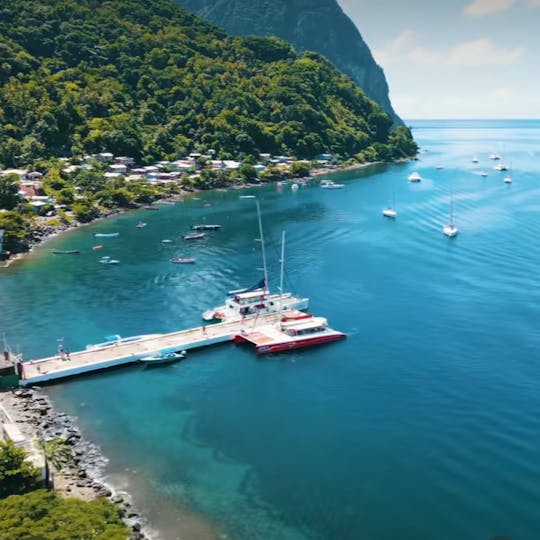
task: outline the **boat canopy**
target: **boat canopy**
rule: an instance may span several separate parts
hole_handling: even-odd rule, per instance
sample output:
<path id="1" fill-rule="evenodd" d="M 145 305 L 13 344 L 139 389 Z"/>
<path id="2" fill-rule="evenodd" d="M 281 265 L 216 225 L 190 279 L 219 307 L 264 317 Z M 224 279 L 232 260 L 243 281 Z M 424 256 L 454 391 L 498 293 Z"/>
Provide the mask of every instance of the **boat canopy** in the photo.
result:
<path id="1" fill-rule="evenodd" d="M 256 284 L 254 286 L 243 289 L 228 291 L 227 295 L 229 296 L 233 296 L 249 292 L 256 291 L 257 289 L 261 289 L 265 287 L 265 279 L 263 278 Z"/>

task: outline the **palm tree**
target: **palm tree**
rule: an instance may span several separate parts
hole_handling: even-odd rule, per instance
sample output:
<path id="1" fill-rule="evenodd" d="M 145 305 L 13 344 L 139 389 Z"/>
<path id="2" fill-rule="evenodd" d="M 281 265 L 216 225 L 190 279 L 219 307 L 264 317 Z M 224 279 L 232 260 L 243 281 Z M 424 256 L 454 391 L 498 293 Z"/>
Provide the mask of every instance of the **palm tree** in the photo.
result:
<path id="1" fill-rule="evenodd" d="M 65 440 L 59 437 L 46 440 L 41 438 L 37 439 L 37 445 L 41 450 L 45 459 L 45 477 L 46 487 L 50 488 L 50 478 L 51 474 L 49 464 L 51 464 L 55 472 L 61 472 L 66 463 L 71 462 L 73 458 L 72 450 L 67 444 Z"/>

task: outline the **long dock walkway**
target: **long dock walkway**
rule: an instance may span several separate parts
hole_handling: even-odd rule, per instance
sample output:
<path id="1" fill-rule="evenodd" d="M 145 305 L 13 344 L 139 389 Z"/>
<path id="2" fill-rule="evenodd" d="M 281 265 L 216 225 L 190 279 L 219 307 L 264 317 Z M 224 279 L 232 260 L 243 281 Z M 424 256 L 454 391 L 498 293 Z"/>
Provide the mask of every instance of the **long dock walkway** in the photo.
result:
<path id="1" fill-rule="evenodd" d="M 103 348 L 89 349 L 71 353 L 68 358 L 57 355 L 41 359 L 32 360 L 20 363 L 20 385 L 24 386 L 37 384 L 48 381 L 135 362 L 144 357 L 168 352 L 198 348 L 233 340 L 244 332 L 253 332 L 256 328 L 271 324 L 282 317 L 299 313 L 294 310 L 290 310 L 232 322 L 215 324 L 170 333 L 155 335 L 128 343 L 119 343 L 111 342 L 111 345 Z"/>

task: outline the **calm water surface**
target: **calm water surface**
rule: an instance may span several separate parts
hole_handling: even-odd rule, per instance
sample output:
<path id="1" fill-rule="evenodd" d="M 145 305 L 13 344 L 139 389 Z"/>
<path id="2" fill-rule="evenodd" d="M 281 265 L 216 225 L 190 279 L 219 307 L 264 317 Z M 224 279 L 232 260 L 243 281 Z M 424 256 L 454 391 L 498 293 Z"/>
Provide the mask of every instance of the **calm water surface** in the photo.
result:
<path id="1" fill-rule="evenodd" d="M 261 200 L 272 280 L 278 283 L 278 242 L 282 230 L 287 230 L 287 287 L 311 298 L 312 312 L 326 316 L 332 326 L 349 333 L 346 341 L 311 350 L 256 359 L 250 348 L 225 345 L 190 353 L 186 362 L 151 370 L 133 366 L 49 386 L 47 390 L 59 407 L 77 415 L 82 426 L 110 458 L 109 473 L 118 481 L 129 481 L 138 501 L 164 539 L 207 537 L 208 531 L 181 528 L 184 512 L 202 516 L 229 539 L 349 539 L 386 540 L 403 539 L 474 540 L 506 535 L 515 540 L 537 539 L 540 534 L 540 304 L 540 122 L 411 121 L 422 151 L 420 161 L 340 175 L 346 188 L 329 192 L 314 185 L 295 191 L 273 185 L 252 190 Z M 136 229 L 141 213 L 108 220 L 55 239 L 23 262 L 0 274 L 0 326 L 29 358 L 52 354 L 61 336 L 72 351 L 114 333 L 125 335 L 168 331 L 199 324 L 201 311 L 222 301 L 225 291 L 256 283 L 261 273 L 254 200 L 239 200 L 237 192 L 216 192 L 141 215 L 148 227 Z M 201 242 L 185 243 L 178 238 L 199 221 L 224 225 Z M 497 151 L 512 168 L 513 184 L 506 185 L 488 155 Z M 442 235 L 452 193 L 459 236 L 450 240 Z M 104 250 L 92 253 L 93 232 L 120 232 L 120 238 L 100 238 Z M 380 213 L 395 194 L 397 221 L 385 220 Z M 196 256 L 196 265 L 173 265 L 167 261 L 172 256 Z M 81 256 L 51 256 L 52 248 L 83 249 Z M 122 261 L 115 267 L 96 263 L 103 254 Z M 420 184 L 407 183 L 407 176 L 416 169 L 424 178 Z"/>

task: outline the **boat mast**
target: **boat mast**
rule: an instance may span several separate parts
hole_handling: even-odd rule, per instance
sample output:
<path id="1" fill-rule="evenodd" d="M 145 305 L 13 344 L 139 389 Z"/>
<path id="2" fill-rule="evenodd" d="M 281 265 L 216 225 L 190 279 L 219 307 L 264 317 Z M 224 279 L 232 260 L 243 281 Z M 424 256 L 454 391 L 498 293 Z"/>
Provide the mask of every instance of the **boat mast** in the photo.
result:
<path id="1" fill-rule="evenodd" d="M 264 289 L 267 293 L 269 289 L 268 284 L 268 279 L 266 259 L 265 249 L 264 236 L 263 232 L 261 215 L 259 202 L 256 198 L 256 202 L 258 218 L 260 237 L 261 244 L 262 250 L 263 265 L 264 279 L 265 284 L 264 285 Z"/>
<path id="2" fill-rule="evenodd" d="M 280 270 L 280 284 L 279 289 L 280 295 L 280 299 L 282 299 L 283 291 L 284 269 L 284 263 L 285 257 L 284 259 L 285 239 L 285 231 L 282 231 L 281 253 L 281 257 L 280 261 L 281 265 Z"/>

